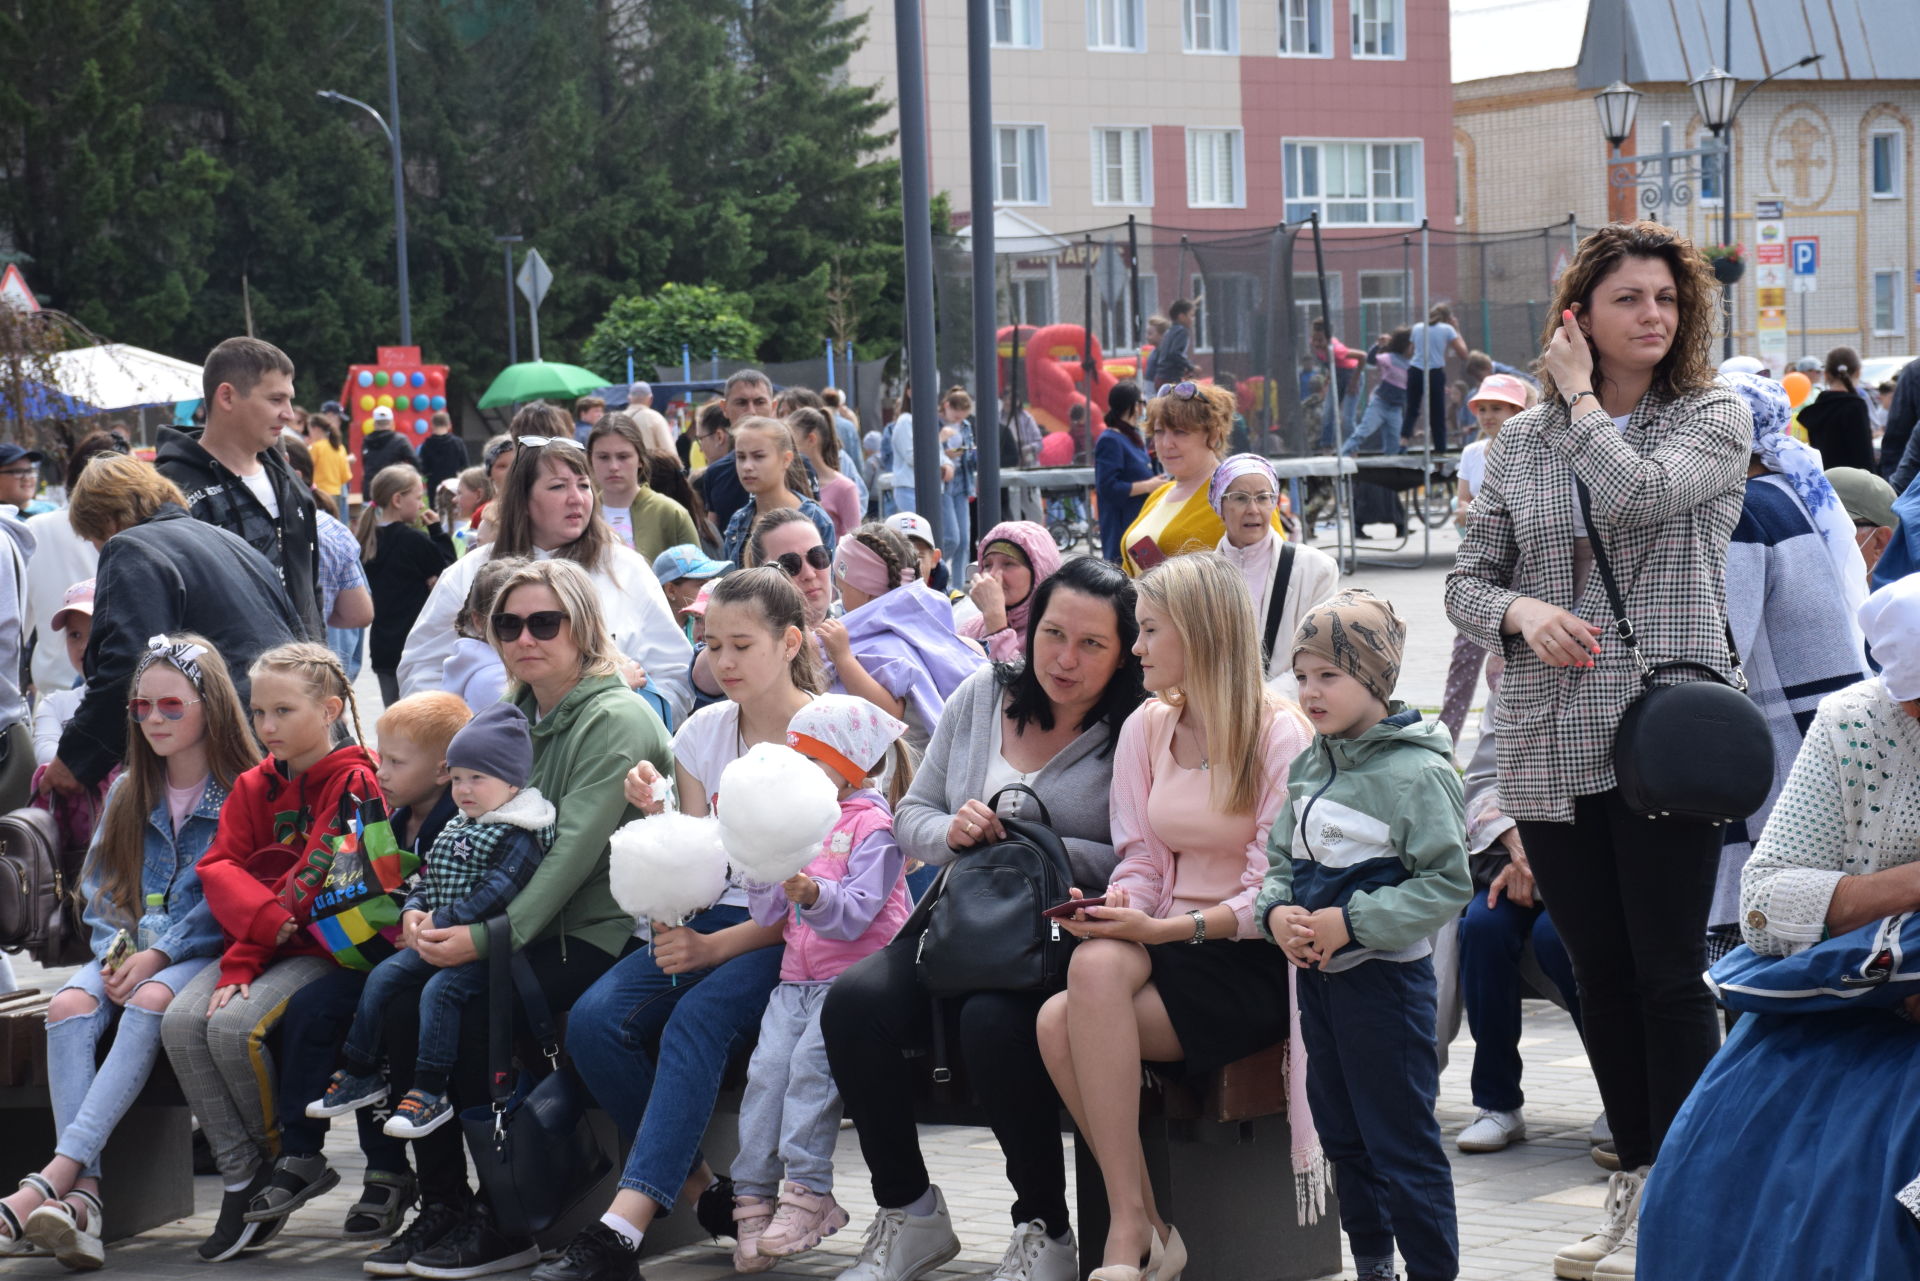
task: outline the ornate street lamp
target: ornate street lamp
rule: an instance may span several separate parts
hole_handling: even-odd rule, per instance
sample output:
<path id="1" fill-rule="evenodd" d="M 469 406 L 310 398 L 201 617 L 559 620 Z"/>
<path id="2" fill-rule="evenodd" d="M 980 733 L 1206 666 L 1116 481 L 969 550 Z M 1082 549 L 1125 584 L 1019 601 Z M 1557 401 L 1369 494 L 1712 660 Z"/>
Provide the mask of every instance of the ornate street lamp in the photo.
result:
<path id="1" fill-rule="evenodd" d="M 1600 116 L 1604 136 L 1617 154 L 1622 143 L 1633 133 L 1633 127 L 1641 92 L 1618 80 L 1595 95 L 1594 101 Z"/>
<path id="2" fill-rule="evenodd" d="M 1734 112 L 1734 95 L 1738 82 L 1734 76 L 1716 66 L 1689 83 L 1701 120 L 1716 138 L 1730 122 Z"/>

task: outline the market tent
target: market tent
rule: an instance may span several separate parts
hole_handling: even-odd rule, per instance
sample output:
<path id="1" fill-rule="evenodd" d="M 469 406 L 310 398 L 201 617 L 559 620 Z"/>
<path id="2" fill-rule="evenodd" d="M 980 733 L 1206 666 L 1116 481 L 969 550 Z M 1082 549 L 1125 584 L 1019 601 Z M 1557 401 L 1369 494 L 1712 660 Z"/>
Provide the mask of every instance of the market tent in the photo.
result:
<path id="1" fill-rule="evenodd" d="M 202 392 L 202 367 L 182 360 L 126 344 L 107 344 L 62 352 L 48 358 L 54 372 L 53 389 L 71 401 L 90 407 L 84 413 L 107 413 L 201 398 Z"/>

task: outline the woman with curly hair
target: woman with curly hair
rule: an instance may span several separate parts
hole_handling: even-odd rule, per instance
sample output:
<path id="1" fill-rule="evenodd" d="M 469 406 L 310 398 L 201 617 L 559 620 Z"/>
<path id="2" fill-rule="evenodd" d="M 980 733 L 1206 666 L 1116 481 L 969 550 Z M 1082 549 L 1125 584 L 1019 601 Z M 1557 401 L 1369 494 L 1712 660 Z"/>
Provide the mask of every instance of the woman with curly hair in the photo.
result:
<path id="1" fill-rule="evenodd" d="M 1722 832 L 1707 821 L 1632 815 L 1618 793 L 1611 748 L 1621 717 L 1643 690 L 1636 659 L 1613 633 L 1616 620 L 1595 564 L 1595 537 L 1615 571 L 1646 662 L 1687 660 L 1722 673 L 1732 668 L 1724 586 L 1729 539 L 1739 518 L 1752 444 L 1752 414 L 1738 393 L 1716 382 L 1710 355 L 1719 294 L 1705 260 L 1689 242 L 1663 225 L 1611 224 L 1588 237 L 1558 282 L 1552 321 L 1543 336 L 1543 402 L 1509 420 L 1495 441 L 1445 597 L 1449 616 L 1461 631 L 1507 659 L 1496 720 L 1501 792 L 1575 967 L 1589 1053 L 1620 1157 L 1601 1230 L 1559 1252 L 1555 1274 L 1564 1277 L 1632 1277 L 1639 1188 L 1679 1107 L 1719 1044 L 1713 1002 L 1699 979 Z"/>

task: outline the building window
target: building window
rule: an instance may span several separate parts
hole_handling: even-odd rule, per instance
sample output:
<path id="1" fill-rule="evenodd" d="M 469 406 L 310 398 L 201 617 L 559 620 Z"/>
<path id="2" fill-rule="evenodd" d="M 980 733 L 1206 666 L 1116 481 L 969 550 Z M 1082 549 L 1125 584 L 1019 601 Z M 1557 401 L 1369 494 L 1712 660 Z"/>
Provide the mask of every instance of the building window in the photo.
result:
<path id="1" fill-rule="evenodd" d="M 1279 36 L 1279 52 L 1281 56 L 1304 57 L 1330 57 L 1332 53 L 1330 32 L 1331 22 L 1331 0 L 1279 0 L 1280 31 Z"/>
<path id="2" fill-rule="evenodd" d="M 1140 52 L 1145 50 L 1145 26 L 1142 0 L 1088 0 L 1088 41 L 1090 50 Z"/>
<path id="3" fill-rule="evenodd" d="M 1048 276 L 1017 276 L 1009 281 L 1007 300 L 1010 314 L 1002 318 L 1004 322 L 1041 327 L 1054 323 L 1055 318 L 1053 281 Z"/>
<path id="4" fill-rule="evenodd" d="M 1722 199 L 1723 153 L 1715 151 L 1700 158 L 1700 166 L 1698 186 L 1698 202 L 1706 206 L 1719 207 Z M 1695 141 L 1695 148 L 1710 149 L 1717 145 L 1711 132 L 1703 132 Z"/>
<path id="5" fill-rule="evenodd" d="M 1363 271 L 1359 273 L 1360 297 L 1360 326 L 1352 341 L 1357 346 L 1370 343 L 1375 336 L 1389 332 L 1410 320 L 1406 304 L 1408 277 L 1403 271 Z"/>
<path id="6" fill-rule="evenodd" d="M 1319 276 L 1311 274 L 1296 274 L 1293 278 L 1293 295 L 1295 314 L 1295 340 L 1299 354 L 1309 354 L 1312 323 L 1322 317 Z M 1343 312 L 1343 277 L 1337 269 L 1331 269 L 1326 278 L 1328 306 L 1335 320 L 1330 327 L 1343 342 L 1347 339 L 1340 331 Z M 1302 396 L 1307 395 L 1306 380 L 1303 376 L 1301 391 Z"/>
<path id="7" fill-rule="evenodd" d="M 1900 287 L 1902 273 L 1895 271 L 1874 271 L 1873 276 L 1873 330 L 1878 335 L 1897 335 L 1904 332 Z"/>
<path id="8" fill-rule="evenodd" d="M 1192 208 L 1235 208 L 1244 206 L 1244 192 L 1242 184 L 1242 130 L 1189 129 L 1187 133 L 1187 173 L 1188 205 Z"/>
<path id="9" fill-rule="evenodd" d="M 1237 0 L 1182 0 L 1183 48 L 1188 53 L 1210 53 L 1231 54 L 1237 52 Z"/>
<path id="10" fill-rule="evenodd" d="M 1902 194 L 1901 151 L 1902 135 L 1896 131 L 1880 131 L 1870 135 L 1870 163 L 1871 193 L 1874 198 L 1897 198 Z"/>
<path id="11" fill-rule="evenodd" d="M 1456 224 L 1464 224 L 1467 219 L 1467 198 L 1468 176 L 1467 154 L 1465 148 L 1457 143 L 1454 149 L 1454 171 L 1455 184 L 1454 215 Z"/>
<path id="12" fill-rule="evenodd" d="M 993 44 L 1000 46 L 1027 48 L 1039 48 L 1041 43 L 1040 0 L 993 0 L 992 18 L 993 26 Z"/>
<path id="13" fill-rule="evenodd" d="M 1404 34 L 1405 23 L 1404 0 L 1351 0 L 1352 36 L 1352 56 L 1359 59 L 1405 59 Z"/>
<path id="14" fill-rule="evenodd" d="M 1303 222 L 1318 210 L 1325 225 L 1336 226 L 1417 224 L 1420 217 L 1420 144 L 1413 142 L 1288 142 L 1283 145 L 1286 220 Z"/>
<path id="15" fill-rule="evenodd" d="M 1103 127 L 1092 130 L 1094 203 L 1100 205 L 1148 206 L 1151 183 L 1148 167 L 1149 141 L 1148 129 L 1140 127 L 1111 128 Z"/>
<path id="16" fill-rule="evenodd" d="M 997 149 L 996 164 L 998 179 L 996 201 L 1003 204 L 1046 204 L 1048 197 L 1046 137 L 1045 127 L 1036 125 L 996 126 Z"/>

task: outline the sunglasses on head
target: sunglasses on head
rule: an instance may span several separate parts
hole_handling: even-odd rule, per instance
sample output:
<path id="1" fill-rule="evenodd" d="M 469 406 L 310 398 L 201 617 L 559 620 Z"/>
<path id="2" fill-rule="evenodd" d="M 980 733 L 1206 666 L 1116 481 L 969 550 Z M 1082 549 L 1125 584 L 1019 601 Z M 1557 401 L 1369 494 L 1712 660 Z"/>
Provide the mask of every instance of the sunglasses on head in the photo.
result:
<path id="1" fill-rule="evenodd" d="M 567 615 L 561 611 L 538 611 L 523 617 L 509 612 L 492 614 L 491 624 L 496 635 L 502 642 L 512 642 L 519 639 L 524 627 L 536 640 L 545 641 L 555 639 L 563 623 L 567 622 Z"/>
<path id="2" fill-rule="evenodd" d="M 519 445 L 532 449 L 536 449 L 551 445 L 569 447 L 584 450 L 578 441 L 571 437 L 552 437 L 523 435 L 515 438 Z"/>
<path id="3" fill-rule="evenodd" d="M 1192 400 L 1198 393 L 1198 385 L 1191 381 L 1182 381 L 1176 384 L 1161 384 L 1156 393 L 1156 397 L 1164 397 L 1170 394 L 1182 400 Z"/>
<path id="4" fill-rule="evenodd" d="M 165 697 L 157 699 L 137 698 L 128 699 L 129 714 L 137 722 L 146 722 L 157 709 L 162 718 L 168 721 L 179 721 L 184 717 L 187 707 L 198 704 L 203 700 L 184 700 L 177 697 Z"/>
<path id="5" fill-rule="evenodd" d="M 817 545 L 808 549 L 804 554 L 793 552 L 784 553 L 775 558 L 772 563 L 776 565 L 790 577 L 798 578 L 804 566 L 810 566 L 817 570 L 826 570 L 831 566 L 832 558 L 824 546 Z"/>

